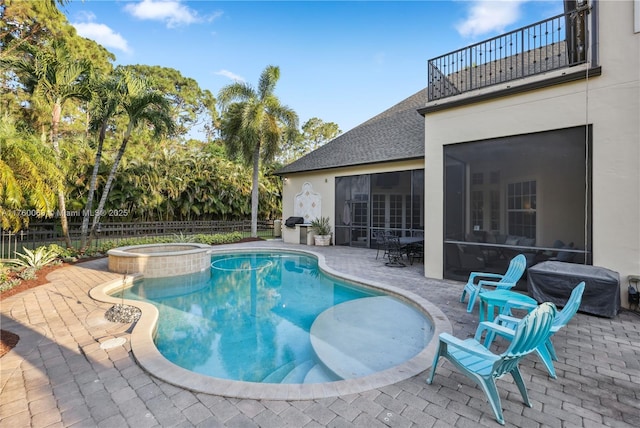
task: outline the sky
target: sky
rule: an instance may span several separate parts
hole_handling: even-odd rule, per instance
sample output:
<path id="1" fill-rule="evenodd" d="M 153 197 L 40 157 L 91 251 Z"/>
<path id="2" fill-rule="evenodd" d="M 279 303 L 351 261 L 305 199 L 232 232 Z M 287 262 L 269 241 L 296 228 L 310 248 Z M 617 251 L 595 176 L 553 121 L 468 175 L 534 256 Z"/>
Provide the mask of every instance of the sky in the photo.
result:
<path id="1" fill-rule="evenodd" d="M 201 88 L 210 90 L 215 97 L 221 88 L 238 80 L 256 86 L 261 72 L 269 65 L 280 66 L 280 78 L 275 91 L 281 102 L 296 111 L 302 124 L 313 117 L 338 124 L 342 132 L 346 132 L 427 86 L 427 60 L 449 52 L 561 13 L 563 0 L 474 0 L 372 1 L 244 1 L 182 0 L 73 0 L 61 8 L 79 35 L 96 41 L 116 56 L 115 65 L 139 64 L 163 66 L 179 70 L 183 76 L 195 79 Z"/>

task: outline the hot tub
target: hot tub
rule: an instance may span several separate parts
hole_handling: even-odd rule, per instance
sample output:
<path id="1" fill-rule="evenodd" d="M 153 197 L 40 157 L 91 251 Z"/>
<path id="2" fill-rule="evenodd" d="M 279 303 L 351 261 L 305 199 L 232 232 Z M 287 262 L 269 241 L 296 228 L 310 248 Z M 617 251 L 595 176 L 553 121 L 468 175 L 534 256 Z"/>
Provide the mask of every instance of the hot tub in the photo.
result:
<path id="1" fill-rule="evenodd" d="M 176 276 L 206 271 L 210 269 L 210 254 L 211 246 L 203 244 L 191 243 L 167 243 L 129 246 L 116 248 L 108 251 L 108 269 L 113 272 L 127 274 L 140 273 L 149 278 Z"/>

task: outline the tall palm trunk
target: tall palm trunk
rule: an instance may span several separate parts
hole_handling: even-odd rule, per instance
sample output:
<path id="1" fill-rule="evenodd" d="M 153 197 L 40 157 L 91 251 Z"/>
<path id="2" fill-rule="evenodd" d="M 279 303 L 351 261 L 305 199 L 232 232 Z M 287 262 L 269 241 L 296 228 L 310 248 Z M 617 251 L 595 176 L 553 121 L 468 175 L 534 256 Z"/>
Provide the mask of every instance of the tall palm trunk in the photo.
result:
<path id="1" fill-rule="evenodd" d="M 58 205 L 60 217 L 60 221 L 65 243 L 68 248 L 72 248 L 72 243 L 70 237 L 66 209 L 65 190 L 64 177 L 57 181 Z M 56 159 L 59 165 L 61 164 L 61 153 L 58 140 L 58 132 L 62 106 L 60 103 L 54 103 L 52 111 L 52 118 L 51 141 L 56 155 Z"/>
<path id="2" fill-rule="evenodd" d="M 259 173 L 260 151 L 260 142 L 258 142 L 254 151 L 253 158 L 252 192 L 251 201 L 251 237 L 257 237 L 257 221 L 258 217 L 259 195 Z"/>
<path id="3" fill-rule="evenodd" d="M 107 124 L 106 120 L 101 127 L 99 136 L 94 165 L 90 182 L 90 186 L 89 190 L 81 227 L 81 235 L 80 252 L 84 252 L 88 246 L 90 239 L 88 239 L 88 231 L 89 223 L 92 211 L 93 200 L 97 185 L 97 178 L 101 162 L 102 150 L 106 132 Z"/>
<path id="4" fill-rule="evenodd" d="M 91 230 L 88 239 L 87 246 L 89 246 L 94 235 L 104 210 L 110 189 L 116 174 L 117 169 L 126 149 L 126 147 L 130 137 L 130 132 L 127 132 L 123 138 L 123 140 L 120 146 L 106 182 L 104 189 L 93 219 Z"/>

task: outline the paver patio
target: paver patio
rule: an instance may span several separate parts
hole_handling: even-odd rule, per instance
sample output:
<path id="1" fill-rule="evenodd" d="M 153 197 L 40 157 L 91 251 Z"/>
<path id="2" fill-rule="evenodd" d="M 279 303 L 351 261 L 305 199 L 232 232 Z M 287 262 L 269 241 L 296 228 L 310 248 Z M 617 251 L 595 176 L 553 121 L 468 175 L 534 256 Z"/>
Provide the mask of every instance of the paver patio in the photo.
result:
<path id="1" fill-rule="evenodd" d="M 117 337 L 128 338 L 131 325 L 111 323 L 103 318 L 110 305 L 92 300 L 87 293 L 94 286 L 121 277 L 107 271 L 106 258 L 56 270 L 47 277 L 50 283 L 1 300 L 0 326 L 19 335 L 21 339 L 16 348 L 0 359 L 0 427 L 167 427 L 178 426 L 225 427 L 432 427 L 499 426 L 481 390 L 454 369 L 449 362 L 440 363 L 433 385 L 426 385 L 426 371 L 405 381 L 362 393 L 317 400 L 295 401 L 274 401 L 239 399 L 193 392 L 173 386 L 146 373 L 137 365 L 130 351 L 129 343 L 104 350 L 99 344 Z M 528 356 L 521 365 L 533 407 L 524 407 L 514 382 L 506 377 L 498 381 L 507 426 L 536 427 L 640 427 L 640 314 L 623 310 L 615 319 L 609 319 L 579 313 L 553 339 L 559 358 L 555 365 L 559 379 L 551 379 L 535 355 Z M 454 335 L 464 338 L 474 334 L 478 318 L 478 308 L 471 314 L 466 313 L 466 304 L 458 302 L 463 283 L 426 279 L 419 264 L 402 268 L 391 268 L 375 257 L 377 251 L 344 247 L 310 247 L 314 251 L 324 254 L 327 264 L 338 271 L 409 290 L 438 305 L 451 321 Z M 258 246 L 302 248 L 275 241 L 236 244 L 231 247 Z"/>

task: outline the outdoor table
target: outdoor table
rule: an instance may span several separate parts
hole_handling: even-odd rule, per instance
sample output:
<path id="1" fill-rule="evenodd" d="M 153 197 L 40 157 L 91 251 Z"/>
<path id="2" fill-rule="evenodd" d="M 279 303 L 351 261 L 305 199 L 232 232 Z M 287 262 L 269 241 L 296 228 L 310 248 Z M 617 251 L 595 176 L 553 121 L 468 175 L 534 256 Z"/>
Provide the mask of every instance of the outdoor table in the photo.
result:
<path id="1" fill-rule="evenodd" d="M 494 312 L 496 307 L 501 311 L 508 301 L 513 301 L 530 304 L 537 305 L 537 301 L 531 297 L 515 292 L 508 290 L 497 290 L 495 291 L 489 291 L 480 293 L 480 307 L 479 314 L 480 322 L 485 321 L 493 321 L 495 317 L 495 313 Z M 486 316 L 485 313 L 485 304 L 486 306 Z"/>
<path id="2" fill-rule="evenodd" d="M 401 246 L 405 247 L 406 246 L 419 243 L 423 243 L 424 241 L 424 237 L 399 237 L 398 240 Z"/>

